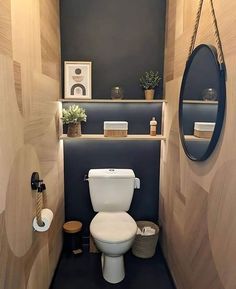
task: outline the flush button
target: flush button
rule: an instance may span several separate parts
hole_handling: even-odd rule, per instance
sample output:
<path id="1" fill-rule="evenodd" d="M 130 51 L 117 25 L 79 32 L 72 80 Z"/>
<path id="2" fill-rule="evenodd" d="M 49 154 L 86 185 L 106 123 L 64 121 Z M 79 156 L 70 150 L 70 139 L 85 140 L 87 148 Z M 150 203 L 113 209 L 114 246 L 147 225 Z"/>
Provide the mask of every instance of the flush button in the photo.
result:
<path id="1" fill-rule="evenodd" d="M 116 170 L 114 169 L 109 169 L 110 172 L 114 172 Z"/>

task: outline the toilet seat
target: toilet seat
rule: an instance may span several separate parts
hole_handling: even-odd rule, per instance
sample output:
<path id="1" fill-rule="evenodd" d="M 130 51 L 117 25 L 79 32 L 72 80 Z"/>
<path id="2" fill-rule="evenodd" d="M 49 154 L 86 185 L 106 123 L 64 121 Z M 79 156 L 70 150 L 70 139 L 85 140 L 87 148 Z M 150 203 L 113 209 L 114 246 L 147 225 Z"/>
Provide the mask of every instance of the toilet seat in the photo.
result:
<path id="1" fill-rule="evenodd" d="M 90 231 L 93 237 L 103 242 L 110 243 L 119 243 L 124 242 L 134 237 L 136 233 L 137 229 L 136 223 L 132 217 L 127 213 L 125 212 L 98 212 L 91 222 L 90 227 Z"/>

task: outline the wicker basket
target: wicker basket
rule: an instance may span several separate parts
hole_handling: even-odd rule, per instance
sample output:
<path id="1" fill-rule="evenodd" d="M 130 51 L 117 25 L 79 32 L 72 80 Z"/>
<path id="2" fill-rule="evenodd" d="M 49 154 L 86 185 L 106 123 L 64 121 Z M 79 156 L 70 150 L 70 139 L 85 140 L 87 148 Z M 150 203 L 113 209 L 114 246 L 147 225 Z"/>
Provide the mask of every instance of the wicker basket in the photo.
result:
<path id="1" fill-rule="evenodd" d="M 156 247 L 159 235 L 159 228 L 155 223 L 148 221 L 137 221 L 137 225 L 142 231 L 143 227 L 148 226 L 152 228 L 156 231 L 154 235 L 148 236 L 136 235 L 135 240 L 132 247 L 132 253 L 136 256 L 142 258 L 150 258 L 155 255 Z"/>

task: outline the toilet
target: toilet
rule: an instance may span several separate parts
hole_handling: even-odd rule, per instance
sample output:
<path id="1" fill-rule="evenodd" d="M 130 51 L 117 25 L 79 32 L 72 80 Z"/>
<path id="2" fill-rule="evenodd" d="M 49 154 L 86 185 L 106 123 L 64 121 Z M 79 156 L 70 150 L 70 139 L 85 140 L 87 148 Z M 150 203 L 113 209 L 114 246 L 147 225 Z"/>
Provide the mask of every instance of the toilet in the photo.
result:
<path id="1" fill-rule="evenodd" d="M 133 170 L 129 169 L 90 169 L 88 176 L 90 196 L 93 208 L 95 212 L 98 212 L 90 223 L 90 232 L 98 249 L 102 252 L 101 261 L 103 276 L 105 280 L 113 284 L 121 282 L 125 278 L 124 261 L 123 256 L 132 246 L 137 230 L 137 226 L 135 220 L 126 212 L 129 210 L 133 196 L 134 189 L 140 187 L 140 183 L 139 179 L 135 177 Z"/>

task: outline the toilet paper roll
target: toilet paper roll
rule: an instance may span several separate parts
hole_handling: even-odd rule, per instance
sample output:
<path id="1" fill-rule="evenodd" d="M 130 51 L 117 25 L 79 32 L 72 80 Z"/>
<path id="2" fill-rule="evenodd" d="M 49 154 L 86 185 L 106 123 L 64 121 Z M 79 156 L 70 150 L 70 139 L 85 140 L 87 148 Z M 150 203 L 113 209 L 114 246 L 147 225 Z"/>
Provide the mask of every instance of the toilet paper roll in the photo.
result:
<path id="1" fill-rule="evenodd" d="M 37 221 L 36 216 L 33 220 L 33 227 L 36 231 L 41 232 L 46 232 L 50 227 L 53 217 L 53 212 L 49 209 L 46 208 L 41 211 L 42 220 L 44 224 L 44 226 L 42 226 L 42 227 L 37 224 Z"/>

